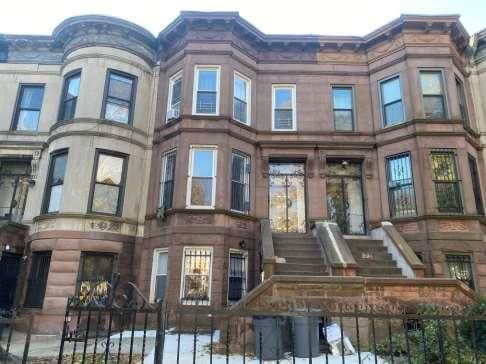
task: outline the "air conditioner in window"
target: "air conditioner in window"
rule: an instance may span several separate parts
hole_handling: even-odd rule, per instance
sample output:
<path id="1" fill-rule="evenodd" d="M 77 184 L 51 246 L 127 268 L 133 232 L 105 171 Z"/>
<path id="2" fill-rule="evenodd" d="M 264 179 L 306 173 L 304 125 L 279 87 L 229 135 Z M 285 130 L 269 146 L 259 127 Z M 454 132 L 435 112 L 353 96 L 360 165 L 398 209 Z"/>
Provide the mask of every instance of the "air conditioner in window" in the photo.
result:
<path id="1" fill-rule="evenodd" d="M 175 108 L 169 108 L 167 112 L 167 120 L 175 119 L 179 117 L 180 116 L 180 112 L 179 109 Z"/>

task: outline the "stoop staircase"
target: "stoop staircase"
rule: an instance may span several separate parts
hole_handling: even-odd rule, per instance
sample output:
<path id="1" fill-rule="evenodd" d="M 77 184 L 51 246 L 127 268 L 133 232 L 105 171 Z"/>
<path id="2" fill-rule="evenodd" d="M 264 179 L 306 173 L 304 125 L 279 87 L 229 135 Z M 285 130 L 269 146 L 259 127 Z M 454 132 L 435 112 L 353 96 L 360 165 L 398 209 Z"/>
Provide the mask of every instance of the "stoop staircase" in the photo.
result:
<path id="1" fill-rule="evenodd" d="M 384 245 L 382 240 L 373 239 L 367 236 L 362 237 L 355 237 L 345 239 L 355 260 L 358 265 L 357 272 L 357 276 L 368 277 L 384 277 L 403 278 L 402 270 L 397 267 L 397 263 L 392 257 L 388 250 Z"/>
<path id="2" fill-rule="evenodd" d="M 275 270 L 275 274 L 284 275 L 297 275 L 324 276 L 328 275 L 317 240 L 310 234 L 288 233 L 273 233 L 273 239 L 275 254 L 281 258 L 285 258 L 285 263 L 276 264 Z"/>

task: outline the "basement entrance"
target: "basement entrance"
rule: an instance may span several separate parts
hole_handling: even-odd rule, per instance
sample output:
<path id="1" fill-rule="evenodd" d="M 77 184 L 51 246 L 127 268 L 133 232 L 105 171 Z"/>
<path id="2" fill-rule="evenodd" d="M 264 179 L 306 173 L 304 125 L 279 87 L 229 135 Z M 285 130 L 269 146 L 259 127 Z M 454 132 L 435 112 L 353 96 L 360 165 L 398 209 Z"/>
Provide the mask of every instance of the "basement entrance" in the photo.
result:
<path id="1" fill-rule="evenodd" d="M 270 163 L 269 168 L 269 216 L 271 227 L 274 232 L 286 233 L 290 232 L 305 233 L 306 229 L 305 196 L 305 167 L 304 163 Z"/>
<path id="2" fill-rule="evenodd" d="M 14 302 L 15 294 L 17 285 L 18 275 L 20 270 L 21 260 L 22 255 L 6 252 L 0 252 L 1 255 L 0 260 L 0 310 L 10 310 Z"/>

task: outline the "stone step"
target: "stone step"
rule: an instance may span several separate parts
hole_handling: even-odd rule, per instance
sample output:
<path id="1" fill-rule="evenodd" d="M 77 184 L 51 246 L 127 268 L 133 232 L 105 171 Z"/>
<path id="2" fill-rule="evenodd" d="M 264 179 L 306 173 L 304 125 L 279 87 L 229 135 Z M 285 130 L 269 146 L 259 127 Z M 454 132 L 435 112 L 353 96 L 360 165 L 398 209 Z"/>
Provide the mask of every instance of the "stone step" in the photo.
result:
<path id="1" fill-rule="evenodd" d="M 309 276 L 328 276 L 328 273 L 323 271 L 322 272 L 308 271 L 301 270 L 297 271 L 288 271 L 280 270 L 276 269 L 275 274 L 280 275 L 290 275 Z"/>
<path id="2" fill-rule="evenodd" d="M 353 247 L 351 246 L 358 247 L 383 247 L 383 241 L 381 240 L 375 240 L 369 239 L 363 240 L 353 239 L 349 239 L 348 241 L 347 239 L 348 246 Z"/>
<path id="3" fill-rule="evenodd" d="M 378 260 L 393 260 L 392 256 L 388 252 L 387 250 L 374 251 L 366 250 L 360 250 L 358 251 L 351 251 L 352 254 L 356 261 L 361 260 L 359 259 Z"/>
<path id="4" fill-rule="evenodd" d="M 324 272 L 325 268 L 324 264 L 312 264 L 290 263 L 278 263 L 275 268 L 279 271 L 285 271 L 289 272 L 298 271 L 319 272 Z"/>
<path id="5" fill-rule="evenodd" d="M 277 248 L 276 250 L 275 248 L 275 254 L 279 257 L 297 257 L 302 258 L 307 257 L 311 258 L 316 257 L 317 253 L 320 257 L 320 253 L 317 249 L 295 248 L 289 248 L 291 249 L 285 248 L 286 249 L 281 248 Z"/>
<path id="6" fill-rule="evenodd" d="M 283 239 L 287 238 L 298 239 L 304 239 L 306 238 L 313 239 L 313 235 L 309 233 L 273 233 L 272 236 L 275 240 L 277 237 L 277 239 L 281 238 Z"/>
<path id="7" fill-rule="evenodd" d="M 315 241 L 274 241 L 274 247 L 297 247 L 295 248 L 302 247 L 312 247 L 317 249 L 318 247 L 317 242 Z"/>
<path id="8" fill-rule="evenodd" d="M 297 257 L 293 256 L 289 256 L 285 257 L 286 261 L 286 263 L 293 264 L 308 264 L 323 265 L 324 261 L 322 257 L 316 257 L 315 255 L 313 256 Z"/>
<path id="9" fill-rule="evenodd" d="M 376 266 L 383 267 L 397 267 L 397 262 L 391 259 L 372 259 L 374 258 L 368 259 L 359 258 L 357 259 L 355 258 L 356 261 L 359 267 L 372 267 Z"/>
<path id="10" fill-rule="evenodd" d="M 371 277 L 390 277 L 388 276 L 399 277 L 397 276 L 403 277 L 401 269 L 396 267 L 386 267 L 374 266 L 372 267 L 359 267 L 357 271 L 358 276 Z"/>

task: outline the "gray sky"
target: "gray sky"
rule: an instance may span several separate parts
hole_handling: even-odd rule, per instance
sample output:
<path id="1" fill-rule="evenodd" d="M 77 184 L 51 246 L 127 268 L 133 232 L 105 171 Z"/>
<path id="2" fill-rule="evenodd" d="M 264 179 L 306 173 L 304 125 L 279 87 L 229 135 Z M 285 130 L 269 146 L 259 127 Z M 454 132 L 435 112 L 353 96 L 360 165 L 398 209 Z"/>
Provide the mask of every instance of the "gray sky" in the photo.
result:
<path id="1" fill-rule="evenodd" d="M 120 17 L 141 25 L 156 35 L 178 15 L 181 10 L 218 11 L 238 11 L 243 17 L 262 31 L 266 33 L 345 35 L 364 35 L 404 13 L 419 14 L 460 14 L 462 22 L 470 34 L 474 33 L 486 27 L 486 0 L 310 0 L 299 0 L 295 1 L 285 0 L 3 0 L 0 15 L 0 33 L 21 34 L 51 34 L 54 27 L 67 17 L 84 14 L 100 14 Z"/>

